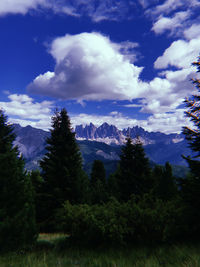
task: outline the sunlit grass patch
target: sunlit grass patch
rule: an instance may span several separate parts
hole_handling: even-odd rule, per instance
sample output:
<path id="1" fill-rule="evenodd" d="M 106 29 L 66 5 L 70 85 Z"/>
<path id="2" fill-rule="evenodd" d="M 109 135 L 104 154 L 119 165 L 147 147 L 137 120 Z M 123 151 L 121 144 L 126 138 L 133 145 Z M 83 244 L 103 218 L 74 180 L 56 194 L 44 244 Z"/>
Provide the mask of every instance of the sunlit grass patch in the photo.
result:
<path id="1" fill-rule="evenodd" d="M 52 242 L 56 240 L 66 238 L 67 236 L 66 234 L 60 233 L 40 233 L 38 238 L 38 242 L 39 241 L 43 240 Z"/>

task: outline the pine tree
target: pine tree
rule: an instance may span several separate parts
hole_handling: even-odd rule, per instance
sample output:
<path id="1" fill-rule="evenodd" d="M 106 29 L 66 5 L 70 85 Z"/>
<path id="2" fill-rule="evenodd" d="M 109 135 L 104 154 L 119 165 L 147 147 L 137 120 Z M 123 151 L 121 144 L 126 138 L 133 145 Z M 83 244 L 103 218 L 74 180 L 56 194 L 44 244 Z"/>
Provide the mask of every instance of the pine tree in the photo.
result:
<path id="1" fill-rule="evenodd" d="M 36 225 L 35 220 L 34 199 L 32 184 L 29 176 L 24 170 L 24 162 L 18 151 L 17 147 L 13 147 L 13 142 L 15 139 L 12 126 L 7 123 L 7 118 L 2 110 L 0 110 L 0 248 L 7 249 L 15 249 L 31 245 L 35 240 L 37 236 Z"/>
<path id="2" fill-rule="evenodd" d="M 138 138 L 135 143 L 136 144 L 132 144 L 132 141 L 130 137 L 128 137 L 125 145 L 122 149 L 119 165 L 119 171 L 117 175 L 118 177 L 119 189 L 121 192 L 121 200 L 128 200 L 132 194 L 141 195 L 146 192 L 148 192 L 151 186 L 150 171 L 149 161 L 145 154 L 142 144 Z"/>
<path id="3" fill-rule="evenodd" d="M 59 113 L 57 109 L 55 114 L 52 118 L 52 123 L 51 136 L 47 140 L 47 144 L 46 148 L 47 152 L 44 157 L 40 163 L 42 170 L 42 176 L 44 180 L 45 193 L 46 197 L 46 210 L 47 214 L 43 217 L 53 216 L 55 209 L 62 207 L 63 203 L 68 200 L 72 203 L 79 203 L 83 201 L 83 197 L 84 191 L 87 186 L 86 176 L 83 174 L 82 165 L 82 159 L 79 148 L 76 142 L 75 138 L 75 134 L 72 130 L 70 122 L 66 109 L 63 108 Z"/>
<path id="4" fill-rule="evenodd" d="M 153 171 L 153 175 L 155 182 L 155 186 L 154 190 L 153 190 L 156 196 L 157 197 L 161 199 L 166 201 L 171 199 L 176 196 L 177 190 L 177 188 L 175 183 L 175 179 L 172 173 L 172 168 L 168 161 L 165 165 L 166 166 L 162 166 L 156 165 Z"/>
<path id="5" fill-rule="evenodd" d="M 196 87 L 198 89 L 198 93 L 193 95 L 190 98 L 186 98 L 185 101 L 186 107 L 189 109 L 185 113 L 188 118 L 193 122 L 194 126 L 193 128 L 187 127 L 183 127 L 183 133 L 188 141 L 190 148 L 197 154 L 192 158 L 183 156 L 187 161 L 191 171 L 191 175 L 186 178 L 182 180 L 182 191 L 184 200 L 189 206 L 188 211 L 189 209 L 190 225 L 193 233 L 196 237 L 200 236 L 199 224 L 200 216 L 200 157 L 200 80 L 197 78 L 193 79 L 193 83 Z M 200 73 L 200 56 L 197 61 L 191 64 L 197 68 L 197 73 Z"/>
<path id="6" fill-rule="evenodd" d="M 91 177 L 90 181 L 91 187 L 92 203 L 98 203 L 105 202 L 106 198 L 106 174 L 103 162 L 99 160 L 95 160 L 92 166 Z"/>
<path id="7" fill-rule="evenodd" d="M 196 153 L 195 157 L 191 158 L 192 157 L 184 157 L 187 161 L 191 170 L 191 171 L 195 178 L 195 183 L 199 184 L 199 190 L 200 188 L 200 137 L 200 80 L 198 79 L 192 79 L 193 83 L 196 87 L 198 89 L 199 93 L 191 96 L 191 98 L 186 98 L 185 101 L 186 106 L 188 109 L 185 113 L 188 118 L 193 122 L 194 126 L 193 128 L 187 127 L 183 127 L 183 131 L 191 149 Z M 197 72 L 200 72 L 200 56 L 197 61 L 193 63 L 192 64 L 192 65 L 197 67 Z"/>
<path id="8" fill-rule="evenodd" d="M 188 109 L 185 113 L 187 117 L 189 117 L 192 122 L 194 123 L 194 127 L 193 129 L 189 127 L 183 127 L 183 132 L 185 135 L 191 149 L 195 152 L 197 152 L 197 153 L 196 157 L 200 157 L 200 94 L 196 94 L 190 98 L 186 98 L 185 101 L 186 106 Z M 194 85 L 195 85 L 199 92 L 200 93 L 200 80 L 198 79 L 192 79 Z M 197 72 L 200 72 L 200 56 L 197 61 L 197 62 L 192 63 L 192 65 L 197 67 Z"/>

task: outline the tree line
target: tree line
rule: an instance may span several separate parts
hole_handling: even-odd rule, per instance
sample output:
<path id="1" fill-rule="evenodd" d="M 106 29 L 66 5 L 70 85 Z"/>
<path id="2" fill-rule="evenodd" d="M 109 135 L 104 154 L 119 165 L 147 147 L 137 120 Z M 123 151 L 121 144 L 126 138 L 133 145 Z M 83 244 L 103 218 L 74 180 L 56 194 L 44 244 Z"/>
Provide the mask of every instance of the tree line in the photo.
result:
<path id="1" fill-rule="evenodd" d="M 190 173 L 185 177 L 177 179 L 173 175 L 171 166 L 167 161 L 165 166 L 156 165 L 152 167 L 145 153 L 139 138 L 133 142 L 128 135 L 125 143 L 122 147 L 117 170 L 106 179 L 104 163 L 96 159 L 93 163 L 90 178 L 83 170 L 83 164 L 81 154 L 75 138 L 75 134 L 72 130 L 69 117 L 65 108 L 56 111 L 52 119 L 51 135 L 46 142 L 46 153 L 40 163 L 41 171 L 27 172 L 24 167 L 24 160 L 17 147 L 13 147 L 14 136 L 12 126 L 7 122 L 7 118 L 4 112 L 0 109 L 0 249 L 13 249 L 32 246 L 36 240 L 39 232 L 63 232 L 69 234 L 69 241 L 76 244 L 114 244 L 172 242 L 200 238 L 200 162 L 198 158 L 200 154 L 200 95 L 194 95 L 185 100 L 187 108 L 186 114 L 194 124 L 194 128 L 184 127 L 183 131 L 191 148 L 196 154 L 196 158 L 184 157 L 190 168 Z M 199 91 L 200 85 L 200 80 L 194 78 L 193 82 Z M 197 72 L 200 72 L 200 57 L 194 64 L 197 68 Z"/>

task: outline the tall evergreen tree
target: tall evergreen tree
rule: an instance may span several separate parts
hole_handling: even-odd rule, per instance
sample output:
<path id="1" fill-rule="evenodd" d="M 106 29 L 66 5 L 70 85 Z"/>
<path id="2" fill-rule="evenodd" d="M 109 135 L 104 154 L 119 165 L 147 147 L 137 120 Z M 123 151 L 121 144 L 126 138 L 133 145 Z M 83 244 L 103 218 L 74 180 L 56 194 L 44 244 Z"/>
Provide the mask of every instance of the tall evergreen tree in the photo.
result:
<path id="1" fill-rule="evenodd" d="M 121 200 L 128 200 L 132 194 L 141 195 L 144 193 L 149 191 L 152 182 L 150 178 L 150 170 L 149 161 L 145 154 L 142 144 L 138 138 L 135 143 L 136 144 L 132 144 L 132 141 L 130 137 L 128 137 L 125 145 L 122 149 L 119 165 L 119 171 L 117 175 L 118 177 L 119 189 L 121 192 Z"/>
<path id="2" fill-rule="evenodd" d="M 106 198 L 106 174 L 103 162 L 99 160 L 95 160 L 93 163 L 91 173 L 91 180 L 90 178 L 91 189 L 92 203 L 98 203 L 105 202 Z"/>
<path id="3" fill-rule="evenodd" d="M 10 249 L 14 249 L 31 245 L 35 240 L 37 236 L 33 195 L 33 190 L 30 178 L 24 170 L 24 162 L 18 151 L 17 147 L 13 147 L 13 142 L 15 139 L 12 126 L 7 123 L 7 118 L 2 110 L 0 110 L 0 248 Z"/>
<path id="4" fill-rule="evenodd" d="M 191 167 L 191 171 L 197 176 L 200 176 L 200 171 L 199 173 L 200 167 L 200 160 L 199 162 L 200 154 L 200 94 L 191 95 L 191 98 L 186 98 L 185 101 L 186 106 L 188 109 L 185 113 L 188 118 L 194 123 L 194 127 L 193 128 L 187 127 L 183 127 L 183 133 L 188 141 L 190 147 L 193 151 L 197 153 L 195 157 L 197 159 L 192 159 L 189 157 L 186 158 L 190 167 Z M 193 83 L 196 87 L 200 93 L 200 80 L 198 79 L 193 79 Z M 197 72 L 200 72 L 200 56 L 197 61 L 191 64 L 197 67 Z"/>
<path id="5" fill-rule="evenodd" d="M 64 201 L 68 200 L 72 203 L 79 203 L 83 201 L 83 197 L 84 190 L 87 186 L 86 176 L 84 174 L 82 168 L 82 159 L 79 148 L 76 142 L 75 138 L 75 134 L 72 130 L 70 122 L 66 109 L 63 108 L 60 112 L 56 110 L 55 114 L 52 118 L 52 123 L 51 136 L 47 140 L 47 144 L 46 148 L 47 152 L 44 157 L 40 163 L 42 170 L 42 174 L 44 181 L 44 188 L 46 196 L 46 211 L 47 213 L 45 217 L 52 216 L 54 211 L 59 208 L 63 205 Z"/>
<path id="6" fill-rule="evenodd" d="M 187 117 L 193 122 L 194 126 L 193 128 L 187 127 L 183 127 L 183 131 L 191 149 L 196 153 L 196 156 L 192 158 L 190 157 L 184 157 L 187 161 L 189 165 L 192 174 L 182 181 L 182 186 L 183 198 L 189 206 L 189 211 L 191 220 L 190 221 L 191 227 L 195 236 L 200 236 L 199 222 L 200 218 L 200 80 L 197 78 L 193 79 L 193 83 L 196 87 L 198 89 L 198 93 L 193 95 L 189 98 L 185 98 L 185 103 L 188 110 L 185 112 Z M 197 73 L 200 73 L 200 56 L 197 61 L 191 64 L 197 68 Z"/>
<path id="7" fill-rule="evenodd" d="M 177 191 L 177 187 L 175 183 L 175 179 L 172 173 L 172 168 L 168 161 L 165 165 L 166 166 L 162 166 L 156 165 L 153 171 L 153 177 L 155 181 L 155 185 L 154 190 L 153 190 L 156 196 L 157 197 L 163 200 L 169 200 L 176 196 Z"/>
<path id="8" fill-rule="evenodd" d="M 190 147 L 193 151 L 197 153 L 196 157 L 200 157 L 200 81 L 198 78 L 192 80 L 194 85 L 195 85 L 199 92 L 198 94 L 193 94 L 190 98 L 186 98 L 185 101 L 186 106 L 188 109 L 185 113 L 188 118 L 192 121 L 194 125 L 193 129 L 189 127 L 183 127 L 183 132 L 185 135 Z M 200 56 L 197 61 L 198 62 L 193 62 L 192 65 L 197 67 L 197 73 L 200 72 Z"/>

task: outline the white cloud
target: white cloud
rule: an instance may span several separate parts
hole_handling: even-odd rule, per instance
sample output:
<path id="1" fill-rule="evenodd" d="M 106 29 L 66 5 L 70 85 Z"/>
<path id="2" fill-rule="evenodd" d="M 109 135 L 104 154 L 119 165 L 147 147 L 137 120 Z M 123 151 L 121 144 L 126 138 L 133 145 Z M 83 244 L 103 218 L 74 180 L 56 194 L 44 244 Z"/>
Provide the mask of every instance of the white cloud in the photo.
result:
<path id="1" fill-rule="evenodd" d="M 185 3 L 188 1 L 182 0 L 166 0 L 163 4 L 159 5 L 157 5 L 152 11 L 151 9 L 152 14 L 163 14 L 163 13 L 167 14 L 173 11 L 174 10 L 175 10 L 183 5 L 183 1 Z"/>
<path id="2" fill-rule="evenodd" d="M 183 9 L 187 10 L 190 9 L 190 10 L 198 8 L 200 5 L 200 4 L 199 0 L 167 0 L 163 2 L 165 3 L 159 4 L 161 5 L 156 5 L 156 7 L 147 11 L 147 13 L 152 14 L 150 15 L 156 16 L 157 14 L 157 16 L 165 14 L 169 14 L 173 12 L 175 12 L 179 9 Z"/>
<path id="3" fill-rule="evenodd" d="M 177 109 L 173 112 L 169 113 L 161 113 L 155 114 L 149 117 L 142 125 L 146 130 L 151 131 L 158 131 L 163 132 L 167 134 L 172 133 L 179 133 L 182 131 L 182 127 L 185 126 L 193 126 L 189 120 L 185 117 L 184 112 L 186 110 L 182 109 Z"/>
<path id="4" fill-rule="evenodd" d="M 138 0 L 139 4 L 145 9 L 154 2 L 157 0 Z M 152 3 L 151 4 L 151 2 L 152 2 Z"/>
<path id="5" fill-rule="evenodd" d="M 183 103 L 183 100 L 188 96 L 197 92 L 196 88 L 191 84 L 191 78 L 197 77 L 196 69 L 190 64 L 195 61 L 197 57 L 199 52 L 200 42 L 200 38 L 196 38 L 189 41 L 181 40 L 174 41 L 164 52 L 162 56 L 158 57 L 153 66 L 158 69 L 167 69 L 159 74 L 163 77 L 156 78 L 152 81 L 149 84 L 151 88 L 151 93 L 147 98 L 143 100 L 144 107 L 142 108 L 142 112 L 157 114 L 161 112 L 165 113 L 171 111 L 175 112 L 178 106 Z M 172 70 L 171 67 L 177 68 L 177 70 Z M 158 96 L 156 96 L 156 89 L 157 87 Z"/>
<path id="6" fill-rule="evenodd" d="M 111 0 L 98 1 L 88 0 L 75 0 L 72 5 L 81 16 L 84 15 L 90 16 L 92 20 L 97 23 L 106 20 L 117 21 L 123 18 L 126 18 L 130 16 L 133 16 L 133 11 L 135 7 L 132 3 L 131 1 L 127 0 L 109 1 Z M 62 2 L 65 3 L 66 6 L 67 4 L 66 0 Z"/>
<path id="7" fill-rule="evenodd" d="M 189 40 L 199 38 L 200 36 L 200 24 L 192 24 L 192 26 L 186 29 L 185 28 L 184 34 L 185 38 Z"/>
<path id="8" fill-rule="evenodd" d="M 51 96 L 62 99 L 75 99 L 81 103 L 85 100 L 93 100 L 98 101 L 107 99 L 114 100 L 131 100 L 137 98 L 144 99 L 137 106 L 130 104 L 126 107 L 141 107 L 141 113 L 158 114 L 173 111 L 183 102 L 184 98 L 190 94 L 192 86 L 189 80 L 195 74 L 195 70 L 190 64 L 196 59 L 197 51 L 200 45 L 200 39 L 195 39 L 188 42 L 183 40 L 176 41 L 155 61 L 155 68 L 167 68 L 160 73 L 160 77 L 156 77 L 150 82 L 142 82 L 139 78 L 142 68 L 130 63 L 128 59 L 121 54 L 121 44 L 117 44 L 112 42 L 106 37 L 98 33 L 84 33 L 76 35 L 67 35 L 54 40 L 49 49 L 56 62 L 55 71 L 40 75 L 29 85 L 29 89 L 35 93 Z M 177 67 L 177 70 L 166 69 L 170 66 Z"/>
<path id="9" fill-rule="evenodd" d="M 199 16 L 198 16 L 200 9 L 200 4 L 199 0 L 167 0 L 160 4 L 159 4 L 152 8 L 152 7 L 148 8 L 145 13 L 147 16 L 153 20 L 153 25 L 152 29 L 156 34 L 160 34 L 165 33 L 167 30 L 170 36 L 178 36 L 182 38 L 186 34 L 183 32 L 193 24 L 199 22 Z"/>
<path id="10" fill-rule="evenodd" d="M 123 107 L 132 108 L 139 108 L 143 106 L 142 104 L 125 104 L 127 105 L 122 105 Z"/>
<path id="11" fill-rule="evenodd" d="M 137 48 L 139 47 L 139 44 L 135 42 L 127 41 L 123 41 L 125 42 L 122 42 L 118 44 L 120 53 L 127 59 L 132 63 L 135 63 L 133 62 L 137 61 L 138 53 L 136 49 Z"/>
<path id="12" fill-rule="evenodd" d="M 27 95 L 12 94 L 8 96 L 9 101 L 5 102 L 0 102 L 0 108 L 4 110 L 9 117 L 10 122 L 16 123 L 20 123 L 23 126 L 30 125 L 37 128 L 41 128 L 46 130 L 50 128 L 50 119 L 52 114 L 53 102 L 50 101 L 36 102 L 32 98 Z"/>
<path id="13" fill-rule="evenodd" d="M 170 66 L 173 66 L 179 68 L 188 68 L 190 67 L 192 62 L 196 60 L 198 53 L 199 55 L 200 40 L 200 36 L 199 38 L 193 39 L 189 41 L 179 40 L 175 41 L 171 44 L 169 48 L 166 49 L 162 56 L 158 57 L 154 64 L 155 68 L 162 69 L 162 68 L 166 68 Z"/>
<path id="14" fill-rule="evenodd" d="M 63 99 L 96 100 L 111 99 L 115 99 L 119 100 L 130 99 L 137 97 L 145 91 L 146 85 L 140 81 L 139 76 L 143 68 L 142 67 L 138 67 L 130 63 L 129 59 L 120 52 L 122 48 L 122 44 L 116 44 L 110 41 L 109 38 L 98 33 L 83 33 L 75 35 L 68 35 L 55 39 L 50 46 L 50 52 L 56 61 L 54 73 L 49 71 L 42 75 L 40 75 L 27 87 L 33 92 Z M 128 43 L 129 47 L 130 50 L 130 43 Z M 133 49 L 133 43 L 131 43 L 132 47 Z"/>
<path id="15" fill-rule="evenodd" d="M 167 112 L 175 110 L 182 102 L 183 100 L 182 96 L 182 92 L 176 92 L 177 88 L 176 89 L 177 84 L 165 78 L 161 78 L 157 77 L 156 78 L 152 80 L 149 84 L 149 92 L 146 97 L 142 100 L 141 101 L 143 104 L 143 108 L 142 106 L 141 112 L 153 114 L 158 114 L 162 112 L 164 113 Z"/>
<path id="16" fill-rule="evenodd" d="M 183 27 L 183 23 L 187 20 L 190 15 L 190 11 L 181 11 L 183 12 L 178 12 L 172 17 L 165 17 L 161 16 L 154 24 L 152 28 L 152 29 L 155 33 L 160 34 L 166 31 L 167 30 L 173 33 L 177 33 L 178 29 Z"/>
<path id="17" fill-rule="evenodd" d="M 82 16 L 78 13 L 78 10 L 74 7 L 70 5 L 63 5 L 65 4 L 61 2 L 63 1 L 54 2 L 53 0 L 51 3 L 51 9 L 56 13 L 62 13 L 67 15 L 69 16 L 78 17 Z"/>
<path id="18" fill-rule="evenodd" d="M 7 14 L 25 14 L 31 9 L 36 9 L 40 7 L 41 6 L 47 6 L 47 0 L 1 0 L 0 3 L 0 16 L 3 16 Z"/>
<path id="19" fill-rule="evenodd" d="M 71 1 L 67 0 L 0 0 L 0 17 L 9 14 L 23 14 L 23 15 L 27 13 L 31 10 L 37 10 L 41 8 L 52 10 L 55 14 L 65 14 L 69 16 L 76 16 L 74 17 L 86 16 L 90 17 L 94 22 L 100 22 L 104 20 L 111 20 L 115 21 L 133 14 L 133 9 L 134 7 L 129 0 L 124 0 L 112 1 L 108 0 L 100 1 L 86 0 L 88 1 L 82 0 L 75 0 Z"/>

